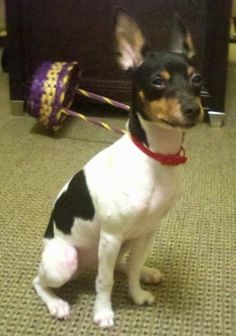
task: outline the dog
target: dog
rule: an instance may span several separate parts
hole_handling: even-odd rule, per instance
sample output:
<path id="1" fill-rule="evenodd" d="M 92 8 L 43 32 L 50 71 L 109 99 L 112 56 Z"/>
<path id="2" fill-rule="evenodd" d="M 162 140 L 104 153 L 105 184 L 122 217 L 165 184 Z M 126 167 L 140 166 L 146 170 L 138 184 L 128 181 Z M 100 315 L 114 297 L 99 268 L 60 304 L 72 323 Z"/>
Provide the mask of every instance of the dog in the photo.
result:
<path id="1" fill-rule="evenodd" d="M 32 284 L 37 293 L 47 306 L 51 315 L 59 319 L 68 319 L 70 308 L 68 303 L 57 297 L 53 290 L 76 278 L 86 269 L 97 266 L 96 289 L 96 296 L 94 308 L 94 322 L 104 329 L 114 326 L 114 313 L 112 308 L 111 297 L 114 280 L 114 271 L 120 271 L 127 275 L 129 295 L 137 305 L 153 304 L 155 299 L 152 293 L 142 288 L 141 282 L 152 284 L 158 283 L 163 277 L 159 270 L 144 266 L 162 218 L 179 198 L 181 187 L 179 175 L 179 165 L 186 161 L 182 146 L 184 132 L 199 123 L 203 117 L 203 110 L 200 100 L 200 92 L 202 84 L 202 76 L 196 71 L 194 47 L 191 36 L 180 19 L 175 17 L 169 51 L 155 52 L 150 50 L 144 36 L 135 19 L 122 9 L 118 9 L 115 14 L 114 25 L 114 38 L 117 61 L 122 69 L 131 73 L 132 83 L 132 103 L 128 124 L 128 133 L 113 144 L 96 155 L 77 173 L 66 183 L 57 197 L 44 238 L 44 246 L 38 273 Z"/>

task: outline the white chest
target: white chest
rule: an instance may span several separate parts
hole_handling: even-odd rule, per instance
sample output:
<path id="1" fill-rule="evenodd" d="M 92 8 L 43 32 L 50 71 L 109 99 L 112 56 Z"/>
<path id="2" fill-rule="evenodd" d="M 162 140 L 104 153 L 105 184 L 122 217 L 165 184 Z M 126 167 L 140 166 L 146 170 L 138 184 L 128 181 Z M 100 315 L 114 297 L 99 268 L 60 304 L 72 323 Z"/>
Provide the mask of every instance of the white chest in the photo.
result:
<path id="1" fill-rule="evenodd" d="M 179 195 L 179 191 L 180 189 L 178 176 L 177 176 L 171 172 L 170 174 L 165 174 L 153 181 L 145 179 L 129 192 L 126 189 L 122 194 L 121 200 L 118 205 L 121 211 L 122 217 L 127 221 L 127 232 L 126 234 L 129 239 L 146 233 L 156 229 L 158 227 L 160 218 L 164 216 L 174 204 Z"/>
<path id="2" fill-rule="evenodd" d="M 158 219 L 166 213 L 176 200 L 179 189 L 179 178 L 178 169 L 171 167 L 162 166 L 154 161 L 150 163 L 143 155 L 138 152 L 138 154 L 130 152 L 130 156 L 127 156 L 125 164 L 118 155 L 111 157 L 107 156 L 96 160 L 93 165 L 88 166 L 86 171 L 87 173 L 89 187 L 96 205 L 97 217 L 103 223 L 111 221 L 115 223 L 128 239 L 149 231 L 153 230 L 158 223 Z M 108 160 L 104 165 L 104 159 Z"/>

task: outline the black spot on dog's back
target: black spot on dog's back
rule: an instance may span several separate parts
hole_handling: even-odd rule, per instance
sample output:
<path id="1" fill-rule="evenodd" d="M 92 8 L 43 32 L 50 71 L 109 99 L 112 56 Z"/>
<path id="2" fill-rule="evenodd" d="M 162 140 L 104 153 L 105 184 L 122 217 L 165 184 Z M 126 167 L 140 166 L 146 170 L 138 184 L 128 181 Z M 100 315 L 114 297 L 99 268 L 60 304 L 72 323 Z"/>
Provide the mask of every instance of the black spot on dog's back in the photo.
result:
<path id="1" fill-rule="evenodd" d="M 54 207 L 51 218 L 49 222 L 48 228 L 45 234 L 45 238 L 50 238 L 54 235 L 52 234 L 53 228 L 53 222 L 55 222 L 56 227 L 61 231 L 66 234 L 70 234 L 73 224 L 75 217 L 80 218 L 84 220 L 93 220 L 95 213 L 95 209 L 88 188 L 84 171 L 82 170 L 73 177 L 69 183 L 67 190 L 63 192 L 57 200 Z"/>
<path id="2" fill-rule="evenodd" d="M 53 211 L 52 213 L 47 227 L 44 237 L 48 239 L 52 239 L 54 236 L 54 226 Z"/>

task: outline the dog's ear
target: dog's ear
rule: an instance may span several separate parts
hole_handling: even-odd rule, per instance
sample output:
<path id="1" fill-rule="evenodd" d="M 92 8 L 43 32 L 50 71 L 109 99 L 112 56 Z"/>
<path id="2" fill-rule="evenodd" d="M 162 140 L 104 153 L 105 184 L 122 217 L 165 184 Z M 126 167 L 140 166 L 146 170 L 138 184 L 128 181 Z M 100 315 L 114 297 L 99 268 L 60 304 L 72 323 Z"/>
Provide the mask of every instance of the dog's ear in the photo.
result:
<path id="1" fill-rule="evenodd" d="M 195 50 L 191 35 L 187 29 L 186 29 L 185 25 L 177 13 L 176 15 L 175 13 L 173 22 L 171 38 L 170 43 L 170 51 L 173 52 L 181 54 L 185 54 L 190 59 L 194 57 L 195 55 Z"/>
<path id="2" fill-rule="evenodd" d="M 146 44 L 145 39 L 142 33 L 134 19 L 122 9 L 117 9 L 115 15 L 114 29 L 115 47 L 118 62 L 123 70 L 128 70 L 137 68 L 141 64 L 143 60 L 143 54 L 144 48 Z"/>

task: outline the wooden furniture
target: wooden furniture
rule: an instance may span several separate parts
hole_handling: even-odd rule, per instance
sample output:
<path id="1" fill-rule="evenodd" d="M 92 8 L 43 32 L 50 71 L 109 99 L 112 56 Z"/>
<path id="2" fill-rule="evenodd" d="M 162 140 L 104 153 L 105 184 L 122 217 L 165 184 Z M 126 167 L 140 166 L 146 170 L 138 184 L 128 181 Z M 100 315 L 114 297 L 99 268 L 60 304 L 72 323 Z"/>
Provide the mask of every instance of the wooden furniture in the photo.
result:
<path id="1" fill-rule="evenodd" d="M 39 65 L 46 60 L 55 61 L 79 61 L 82 70 L 82 74 L 80 86 L 95 92 L 123 101 L 127 101 L 130 93 L 130 83 L 117 66 L 114 55 L 112 30 L 113 22 L 113 14 L 115 7 L 120 6 L 127 10 L 136 17 L 152 47 L 162 49 L 167 47 L 170 34 L 173 14 L 177 11 L 186 23 L 193 36 L 198 54 L 198 58 L 206 80 L 206 92 L 203 92 L 203 96 L 208 98 L 204 103 L 207 109 L 224 112 L 228 40 L 231 0 L 218 0 L 212 1 L 208 0 L 128 0 L 124 1 L 106 0 L 95 1 L 81 0 L 53 0 L 49 1 L 39 0 L 35 1 L 27 0 L 6 0 L 7 13 L 8 51 L 10 55 L 10 96 L 12 101 L 21 101 L 25 99 L 32 74 Z"/>

